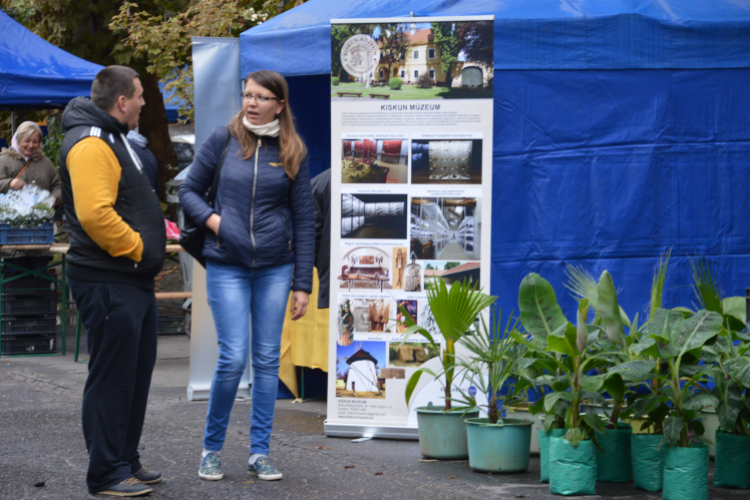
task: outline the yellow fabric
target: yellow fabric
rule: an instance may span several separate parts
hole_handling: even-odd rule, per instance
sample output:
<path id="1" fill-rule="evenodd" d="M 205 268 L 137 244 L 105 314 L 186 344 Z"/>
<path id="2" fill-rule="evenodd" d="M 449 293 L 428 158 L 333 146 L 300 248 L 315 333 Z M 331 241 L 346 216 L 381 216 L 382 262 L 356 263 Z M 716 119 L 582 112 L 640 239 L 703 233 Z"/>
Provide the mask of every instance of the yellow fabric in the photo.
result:
<path id="1" fill-rule="evenodd" d="M 316 368 L 328 372 L 329 309 L 317 309 L 319 280 L 318 282 L 317 269 L 313 274 L 313 289 L 305 316 L 297 321 L 291 321 L 291 315 L 289 311 L 291 306 L 291 294 L 288 302 L 282 337 L 279 376 L 281 380 L 295 396 L 299 397 L 296 367 Z"/>
<path id="2" fill-rule="evenodd" d="M 142 261 L 143 243 L 139 233 L 130 227 L 113 208 L 118 194 L 118 187 L 122 170 L 114 153 L 104 140 L 94 137 L 87 137 L 76 144 L 69 153 L 66 162 L 74 195 L 74 206 L 79 222 L 90 238 L 113 257 L 125 256 L 136 262 Z"/>

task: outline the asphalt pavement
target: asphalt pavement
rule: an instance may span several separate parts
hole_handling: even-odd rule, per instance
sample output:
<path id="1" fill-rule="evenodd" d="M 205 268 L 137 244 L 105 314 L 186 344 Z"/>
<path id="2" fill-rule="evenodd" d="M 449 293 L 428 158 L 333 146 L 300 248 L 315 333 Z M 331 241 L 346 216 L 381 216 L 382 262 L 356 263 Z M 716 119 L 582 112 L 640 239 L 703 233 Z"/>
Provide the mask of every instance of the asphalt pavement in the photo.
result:
<path id="1" fill-rule="evenodd" d="M 278 400 L 270 457 L 285 476 L 281 481 L 263 482 L 246 473 L 249 441 L 248 433 L 250 402 L 239 402 L 235 404 L 222 457 L 225 479 L 217 482 L 203 481 L 197 477 L 207 402 L 189 402 L 186 397 L 189 362 L 189 338 L 185 336 L 161 336 L 159 340 L 159 353 L 154 375 L 141 447 L 142 462 L 146 467 L 163 472 L 164 480 L 154 487 L 153 499 L 431 499 L 516 499 L 546 500 L 559 497 L 549 494 L 548 485 L 539 484 L 539 459 L 532 457 L 528 472 L 517 474 L 490 474 L 473 472 L 466 461 L 424 461 L 416 441 L 372 440 L 353 444 L 350 439 L 328 438 L 322 433 L 327 408 L 322 400 L 294 404 L 289 400 Z M 97 498 L 88 494 L 85 485 L 87 458 L 80 422 L 81 398 L 86 375 L 86 364 L 73 362 L 71 342 L 67 356 L 23 357 L 0 357 L 0 499 L 48 499 L 63 500 Z M 598 495 L 588 498 L 659 499 L 661 494 L 634 490 L 631 483 L 597 483 Z M 748 500 L 749 490 L 718 490 L 711 488 L 711 500 Z"/>

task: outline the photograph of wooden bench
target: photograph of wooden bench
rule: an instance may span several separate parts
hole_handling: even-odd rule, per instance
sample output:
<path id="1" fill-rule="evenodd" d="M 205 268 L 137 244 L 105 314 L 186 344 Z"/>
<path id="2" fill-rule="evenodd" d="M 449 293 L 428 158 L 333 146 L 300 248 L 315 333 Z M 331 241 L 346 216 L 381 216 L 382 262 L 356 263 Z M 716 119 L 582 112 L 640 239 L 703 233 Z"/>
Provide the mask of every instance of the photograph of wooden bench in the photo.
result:
<path id="1" fill-rule="evenodd" d="M 390 95 L 386 94 L 370 94 L 369 97 L 372 98 L 389 99 L 390 97 Z"/>
<path id="2" fill-rule="evenodd" d="M 354 97 L 361 98 L 362 94 L 361 92 L 353 92 L 337 91 L 338 96 L 341 97 Z"/>

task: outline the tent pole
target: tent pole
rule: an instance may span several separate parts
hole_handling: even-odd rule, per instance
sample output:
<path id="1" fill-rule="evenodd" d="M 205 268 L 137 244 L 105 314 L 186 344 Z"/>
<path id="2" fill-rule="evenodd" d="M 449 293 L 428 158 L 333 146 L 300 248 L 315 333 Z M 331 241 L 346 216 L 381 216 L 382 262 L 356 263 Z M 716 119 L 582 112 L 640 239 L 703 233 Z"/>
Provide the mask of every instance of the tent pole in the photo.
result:
<path id="1" fill-rule="evenodd" d="M 10 135 L 15 135 L 16 127 L 16 117 L 15 110 L 12 110 L 11 113 L 11 128 L 12 134 Z"/>

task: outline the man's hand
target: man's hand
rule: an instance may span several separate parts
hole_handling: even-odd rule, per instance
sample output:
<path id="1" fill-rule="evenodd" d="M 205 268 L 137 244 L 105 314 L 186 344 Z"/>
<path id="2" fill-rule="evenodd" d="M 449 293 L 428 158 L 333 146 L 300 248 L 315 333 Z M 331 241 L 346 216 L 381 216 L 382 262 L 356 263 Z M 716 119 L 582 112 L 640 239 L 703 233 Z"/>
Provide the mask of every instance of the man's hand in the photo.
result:
<path id="1" fill-rule="evenodd" d="M 301 318 L 305 315 L 307 307 L 309 300 L 309 294 L 303 291 L 294 291 L 292 295 L 291 305 L 290 312 L 292 315 L 292 320 L 295 321 Z"/>
<path id="2" fill-rule="evenodd" d="M 17 190 L 18 190 L 22 189 L 25 184 L 25 182 L 18 178 L 16 178 L 11 181 L 9 185 L 10 189 Z"/>
<path id="3" fill-rule="evenodd" d="M 213 232 L 218 237 L 221 218 L 218 214 L 214 213 L 207 219 L 205 224 L 207 228 Z"/>

